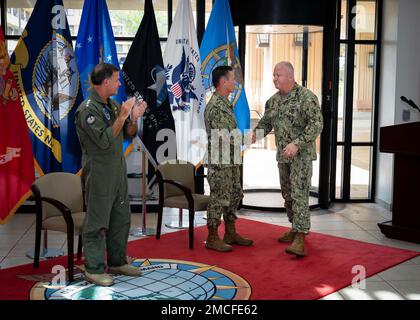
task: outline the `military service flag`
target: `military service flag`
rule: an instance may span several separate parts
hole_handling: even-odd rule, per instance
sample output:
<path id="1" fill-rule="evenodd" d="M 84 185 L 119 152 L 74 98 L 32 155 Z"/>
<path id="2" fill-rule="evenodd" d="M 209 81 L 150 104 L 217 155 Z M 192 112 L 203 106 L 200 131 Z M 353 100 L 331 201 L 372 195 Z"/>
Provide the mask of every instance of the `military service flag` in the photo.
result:
<path id="1" fill-rule="evenodd" d="M 111 22 L 106 2 L 105 0 L 89 0 L 84 2 L 82 14 L 78 33 L 75 48 L 75 53 L 77 64 L 79 70 L 84 99 L 89 96 L 89 89 L 91 86 L 90 76 L 93 69 L 98 63 L 103 62 L 112 64 L 119 68 L 117 53 Z M 126 94 L 122 79 L 121 80 L 122 84 L 119 89 L 117 95 L 111 97 L 120 103 L 126 100 Z"/>
<path id="2" fill-rule="evenodd" d="M 36 2 L 31 16 L 11 58 L 11 68 L 17 79 L 21 91 L 23 108 L 27 124 L 29 128 L 37 170 L 42 174 L 55 171 L 77 172 L 80 168 L 81 152 L 74 125 L 74 114 L 82 99 L 78 72 L 71 40 L 70 33 L 62 0 L 45 0 Z"/>
<path id="3" fill-rule="evenodd" d="M 204 123 L 205 93 L 201 75 L 201 62 L 196 32 L 192 12 L 190 0 L 180 0 L 168 38 L 163 59 L 165 64 L 166 74 L 167 90 L 172 112 L 175 122 L 177 146 L 177 155 L 178 159 L 188 161 L 196 165 L 203 159 L 206 149 L 207 138 Z"/>
<path id="4" fill-rule="evenodd" d="M 107 5 L 105 0 L 86 0 L 84 4 L 79 28 L 75 48 L 75 53 L 78 69 L 80 74 L 80 78 L 83 95 L 85 99 L 89 96 L 89 90 L 92 85 L 90 80 L 90 76 L 94 67 L 100 62 L 104 62 L 112 64 L 119 68 L 119 64 L 115 42 L 111 22 Z M 116 95 L 111 97 L 121 104 L 127 99 L 123 80 L 120 76 L 121 85 Z M 132 138 L 124 140 L 123 148 L 126 154 L 131 151 Z"/>
<path id="5" fill-rule="evenodd" d="M 200 49 L 200 54 L 202 58 L 202 73 L 207 97 L 210 98 L 212 94 L 212 80 L 211 76 L 212 72 L 217 66 L 228 65 L 234 69 L 235 79 L 235 90 L 230 99 L 239 129 L 243 131 L 250 128 L 250 112 L 243 84 L 243 76 L 238 53 L 234 29 L 228 0 L 216 0 L 213 7 L 203 38 Z"/>
<path id="6" fill-rule="evenodd" d="M 148 107 L 143 117 L 143 122 L 142 129 L 139 133 L 144 145 L 150 155 L 157 162 L 164 160 L 156 156 L 157 151 L 164 142 L 159 137 L 158 133 L 165 131 L 170 135 L 174 135 L 174 120 L 171 113 L 166 92 L 165 75 L 157 26 L 153 7 L 152 0 L 145 0 L 144 15 L 140 25 L 123 66 L 123 78 L 125 82 L 128 95 L 135 96 L 146 100 Z M 175 158 L 176 149 L 175 142 L 168 148 L 175 150 L 167 155 L 170 158 L 172 152 Z M 153 166 L 149 166 L 149 181 L 154 173 Z M 169 139 L 169 143 L 175 139 Z"/>
<path id="7" fill-rule="evenodd" d="M 0 224 L 6 223 L 15 212 L 20 205 L 30 194 L 30 187 L 34 179 L 34 166 L 31 143 L 29 136 L 28 129 L 22 109 L 18 87 L 12 73 L 9 69 L 10 63 L 6 46 L 2 30 L 0 26 L 0 68 L 0 191 Z"/>

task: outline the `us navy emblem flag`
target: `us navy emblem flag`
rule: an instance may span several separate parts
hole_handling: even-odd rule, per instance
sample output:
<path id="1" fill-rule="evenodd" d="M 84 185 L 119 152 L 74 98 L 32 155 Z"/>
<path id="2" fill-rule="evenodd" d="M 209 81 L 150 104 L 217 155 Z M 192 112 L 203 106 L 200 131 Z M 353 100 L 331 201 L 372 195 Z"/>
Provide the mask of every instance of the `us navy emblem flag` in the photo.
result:
<path id="1" fill-rule="evenodd" d="M 21 92 L 23 109 L 31 138 L 36 167 L 40 175 L 56 171 L 63 171 L 75 173 L 81 168 L 81 152 L 74 125 L 74 114 L 78 106 L 82 101 L 82 95 L 77 67 L 64 7 L 62 0 L 44 0 L 37 1 L 30 18 L 11 58 L 11 69 L 18 81 Z"/>

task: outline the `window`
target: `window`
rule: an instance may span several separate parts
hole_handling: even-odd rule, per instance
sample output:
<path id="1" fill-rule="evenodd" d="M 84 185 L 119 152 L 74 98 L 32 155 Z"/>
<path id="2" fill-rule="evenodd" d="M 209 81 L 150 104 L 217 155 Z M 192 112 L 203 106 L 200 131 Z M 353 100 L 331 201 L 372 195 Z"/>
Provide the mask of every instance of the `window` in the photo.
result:
<path id="1" fill-rule="evenodd" d="M 257 48 L 268 47 L 269 47 L 269 34 L 257 34 Z"/>
<path id="2" fill-rule="evenodd" d="M 375 118 L 377 103 L 375 96 L 377 80 L 375 70 L 376 62 L 376 52 L 379 41 L 376 28 L 378 11 L 378 2 L 373 0 L 341 0 L 341 21 L 338 96 L 336 116 L 337 125 L 335 139 L 335 175 L 331 180 L 331 184 L 335 186 L 334 198 L 346 201 L 358 199 L 369 200 L 373 199 L 374 164 L 377 150 L 377 138 L 374 130 L 377 126 Z M 354 68 L 350 67 L 353 62 Z"/>

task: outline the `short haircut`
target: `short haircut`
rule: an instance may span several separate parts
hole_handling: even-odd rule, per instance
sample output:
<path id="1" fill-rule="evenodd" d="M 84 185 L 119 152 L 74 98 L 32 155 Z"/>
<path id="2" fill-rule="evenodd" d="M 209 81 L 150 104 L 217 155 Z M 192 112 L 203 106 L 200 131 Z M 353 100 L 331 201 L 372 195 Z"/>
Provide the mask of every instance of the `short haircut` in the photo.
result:
<path id="1" fill-rule="evenodd" d="M 212 81 L 213 85 L 215 88 L 217 87 L 219 83 L 221 78 L 226 76 L 229 72 L 230 71 L 231 71 L 234 69 L 230 66 L 217 66 L 212 72 Z"/>
<path id="2" fill-rule="evenodd" d="M 104 80 L 107 79 L 111 78 L 114 72 L 119 72 L 118 68 L 112 64 L 106 63 L 98 63 L 94 68 L 91 74 L 91 82 L 95 85 L 101 85 Z"/>
<path id="3" fill-rule="evenodd" d="M 282 61 L 277 64 L 277 66 L 281 66 L 285 68 L 287 70 L 290 75 L 294 76 L 294 68 L 292 64 L 290 62 L 286 61 Z"/>

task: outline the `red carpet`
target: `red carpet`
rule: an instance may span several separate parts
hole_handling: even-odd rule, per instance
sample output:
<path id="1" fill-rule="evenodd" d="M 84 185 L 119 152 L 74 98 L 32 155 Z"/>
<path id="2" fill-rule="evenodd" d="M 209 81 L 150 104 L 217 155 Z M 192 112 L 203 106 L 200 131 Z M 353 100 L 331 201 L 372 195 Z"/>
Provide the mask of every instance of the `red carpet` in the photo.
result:
<path id="1" fill-rule="evenodd" d="M 358 265 L 364 266 L 368 277 L 419 255 L 420 253 L 411 251 L 398 249 L 316 233 L 311 233 L 305 240 L 309 256 L 305 258 L 298 258 L 285 254 L 284 250 L 288 244 L 281 244 L 276 241 L 278 237 L 286 228 L 239 218 L 237 225 L 237 230 L 254 240 L 254 247 L 244 247 L 234 246 L 234 251 L 230 253 L 221 253 L 205 249 L 203 243 L 206 237 L 207 231 L 205 227 L 199 227 L 195 229 L 195 250 L 188 250 L 188 236 L 186 231 L 182 231 L 163 235 L 161 239 L 147 238 L 130 242 L 127 254 L 132 257 L 156 259 L 176 259 L 217 266 L 236 274 L 245 279 L 250 285 L 252 290 L 250 299 L 268 299 L 272 300 L 281 299 L 317 299 L 341 289 L 351 284 L 353 278 L 358 275 L 352 273 L 352 268 Z M 26 265 L 0 270 L 0 299 L 29 299 L 29 291 L 36 281 L 42 281 L 42 277 L 48 277 L 52 267 L 57 264 L 66 265 L 65 257 L 42 262 L 40 268 L 34 270 L 31 265 Z M 22 275 L 39 275 L 32 279 L 27 277 L 23 280 Z"/>

